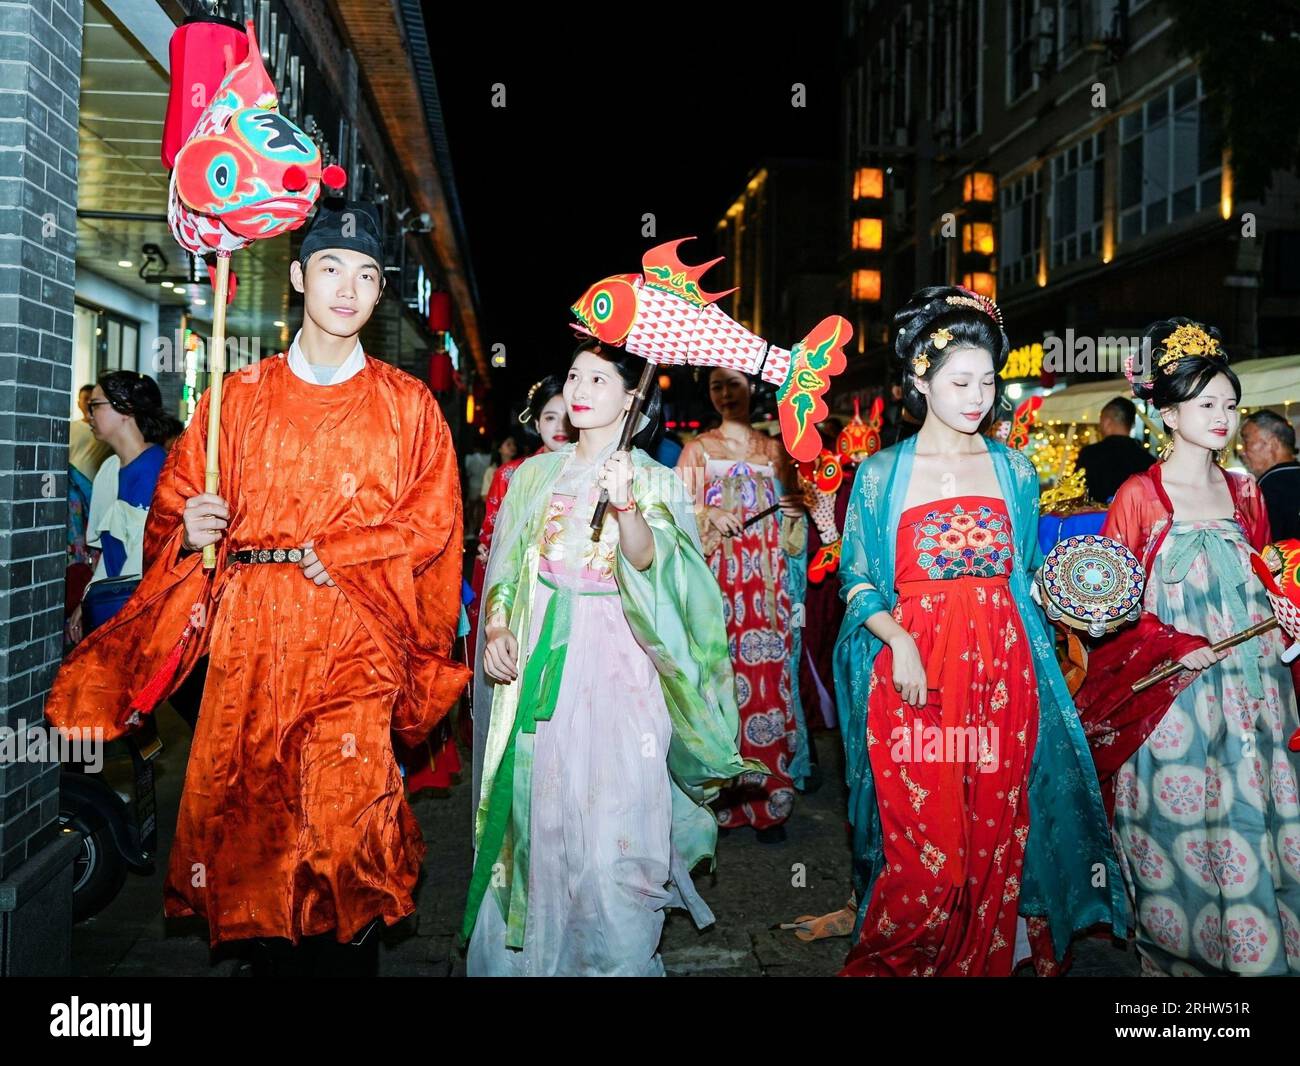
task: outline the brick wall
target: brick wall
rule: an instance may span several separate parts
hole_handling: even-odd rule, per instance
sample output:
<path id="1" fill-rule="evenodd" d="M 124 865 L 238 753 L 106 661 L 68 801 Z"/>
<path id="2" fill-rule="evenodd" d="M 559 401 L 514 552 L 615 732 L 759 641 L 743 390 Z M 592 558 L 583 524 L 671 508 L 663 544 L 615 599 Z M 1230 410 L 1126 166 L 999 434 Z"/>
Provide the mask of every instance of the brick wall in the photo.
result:
<path id="1" fill-rule="evenodd" d="M 77 133 L 82 27 L 82 0 L 28 0 L 0 3 L 0 728 L 40 724 L 44 698 L 61 658 L 66 528 L 68 400 L 71 384 L 76 229 Z M 0 763 L 0 879 L 7 877 L 54 837 L 58 804 L 58 766 L 52 763 Z"/>

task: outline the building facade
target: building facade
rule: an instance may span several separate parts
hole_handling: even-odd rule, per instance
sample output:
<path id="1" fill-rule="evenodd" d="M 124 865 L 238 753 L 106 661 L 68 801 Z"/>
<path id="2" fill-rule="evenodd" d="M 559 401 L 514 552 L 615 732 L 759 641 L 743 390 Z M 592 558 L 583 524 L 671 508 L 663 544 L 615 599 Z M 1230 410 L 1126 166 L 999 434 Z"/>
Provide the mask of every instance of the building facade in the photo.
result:
<path id="1" fill-rule="evenodd" d="M 1050 384 L 1118 373 L 1127 341 L 1156 319 L 1181 312 L 1218 326 L 1235 358 L 1292 353 L 1300 312 L 1300 182 L 1295 173 L 1278 173 L 1262 202 L 1239 203 L 1195 62 L 1174 48 L 1173 16 L 1159 0 L 849 0 L 844 13 L 850 62 L 844 88 L 845 154 L 842 282 L 855 298 L 856 316 L 866 335 L 865 358 L 850 372 L 859 387 L 884 379 L 890 317 L 915 289 L 928 284 L 963 283 L 995 297 L 1004 309 L 1013 348 L 1029 350 L 1052 337 L 1114 338 L 1112 360 L 1102 367 L 1066 361 L 1040 377 L 1037 358 L 1018 367 L 1028 382 Z"/>

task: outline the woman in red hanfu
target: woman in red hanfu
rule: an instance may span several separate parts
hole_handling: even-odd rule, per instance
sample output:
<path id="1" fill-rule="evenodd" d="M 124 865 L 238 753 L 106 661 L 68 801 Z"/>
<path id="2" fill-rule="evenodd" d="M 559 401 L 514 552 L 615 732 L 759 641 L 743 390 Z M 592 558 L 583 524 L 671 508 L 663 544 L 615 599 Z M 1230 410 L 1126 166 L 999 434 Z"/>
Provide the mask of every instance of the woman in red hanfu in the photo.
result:
<path id="1" fill-rule="evenodd" d="M 1300 757 L 1285 743 L 1298 726 L 1292 682 L 1280 658 L 1285 641 L 1277 629 L 1216 653 L 1207 646 L 1270 617 L 1270 605 L 1249 561 L 1269 540 L 1269 520 L 1259 492 L 1249 475 L 1224 471 L 1215 460 L 1236 434 L 1241 388 L 1215 332 L 1184 317 L 1155 323 L 1147 332 L 1154 365 L 1131 377 L 1136 395 L 1155 404 L 1171 437 L 1163 461 L 1124 482 L 1111 504 L 1102 533 L 1123 543 L 1142 561 L 1148 577 L 1139 624 L 1114 635 L 1090 652 L 1087 677 L 1076 697 L 1114 822 L 1114 834 L 1133 908 L 1144 975 L 1300 974 Z M 1170 659 L 1187 669 L 1135 696 L 1131 685 Z"/>
<path id="2" fill-rule="evenodd" d="M 750 824 L 761 843 L 781 843 L 795 797 L 790 765 L 796 753 L 797 723 L 792 673 L 792 631 L 787 557 L 802 550 L 806 509 L 794 469 L 780 441 L 754 430 L 749 423 L 753 383 L 741 372 L 719 367 L 708 372 L 709 396 L 723 423 L 701 434 L 684 447 L 676 468 L 693 497 L 704 553 L 723 593 L 723 604 L 741 719 L 741 752 L 773 769 L 771 774 L 748 773 L 724 790 L 715 805 L 719 826 L 726 830 Z M 779 510 L 745 524 L 776 506 Z"/>
<path id="3" fill-rule="evenodd" d="M 1037 474 L 1025 456 L 979 433 L 994 405 L 1009 346 L 996 305 L 965 289 L 935 286 L 918 292 L 895 317 L 897 356 L 903 362 L 906 405 L 923 424 L 916 436 L 865 459 L 858 471 L 845 527 L 841 583 L 848 610 L 836 649 L 836 680 L 843 723 L 859 911 L 857 938 L 842 972 L 848 976 L 1008 976 L 1030 937 L 1051 941 L 1059 959 L 1074 932 L 1108 919 L 1123 929 L 1123 892 L 1089 883 L 1097 863 L 1106 868 L 1108 886 L 1118 879 L 1095 775 L 1041 613 L 1030 598 L 1029 576 L 1037 565 Z"/>

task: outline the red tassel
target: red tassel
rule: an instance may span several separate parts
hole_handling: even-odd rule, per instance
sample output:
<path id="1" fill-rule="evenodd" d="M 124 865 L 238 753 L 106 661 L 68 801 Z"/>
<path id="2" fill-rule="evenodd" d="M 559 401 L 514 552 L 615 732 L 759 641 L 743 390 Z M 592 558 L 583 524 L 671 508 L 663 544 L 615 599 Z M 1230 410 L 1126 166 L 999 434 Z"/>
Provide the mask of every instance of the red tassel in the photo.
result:
<path id="1" fill-rule="evenodd" d="M 120 716 L 117 724 L 121 727 L 133 726 L 139 723 L 142 714 L 151 713 L 167 693 L 181 661 L 186 646 L 193 630 L 193 625 L 187 624 L 179 640 L 160 667 L 139 691 L 134 695 L 124 715 Z"/>

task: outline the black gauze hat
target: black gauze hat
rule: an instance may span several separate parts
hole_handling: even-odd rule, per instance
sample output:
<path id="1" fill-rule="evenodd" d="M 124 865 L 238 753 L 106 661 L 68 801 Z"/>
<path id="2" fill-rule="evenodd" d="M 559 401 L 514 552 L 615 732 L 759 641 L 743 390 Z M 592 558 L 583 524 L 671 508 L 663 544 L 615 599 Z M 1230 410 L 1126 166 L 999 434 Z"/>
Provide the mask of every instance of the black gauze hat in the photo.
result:
<path id="1" fill-rule="evenodd" d="M 321 200 L 311 226 L 302 243 L 299 254 L 299 260 L 305 268 L 312 254 L 321 250 L 337 248 L 347 249 L 370 255 L 381 268 L 384 264 L 382 232 L 377 209 L 373 204 L 355 201 L 335 201 L 329 204 Z"/>

